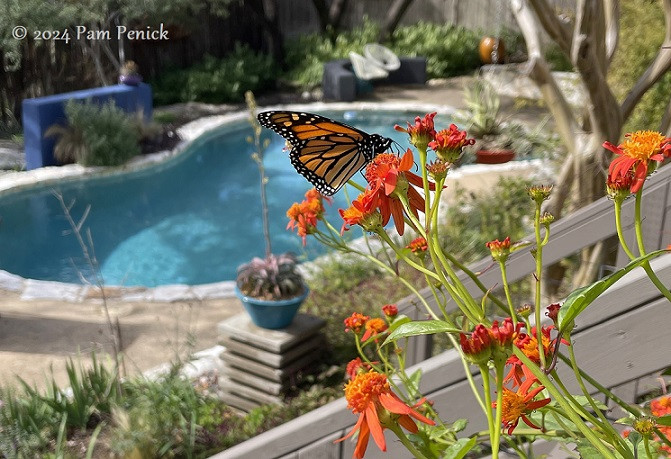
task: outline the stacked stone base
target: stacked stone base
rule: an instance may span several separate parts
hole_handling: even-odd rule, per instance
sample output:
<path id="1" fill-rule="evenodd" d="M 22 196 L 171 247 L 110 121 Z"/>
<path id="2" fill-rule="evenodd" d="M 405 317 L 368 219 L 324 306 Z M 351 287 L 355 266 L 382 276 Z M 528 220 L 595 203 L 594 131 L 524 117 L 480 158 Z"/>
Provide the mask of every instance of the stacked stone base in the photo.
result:
<path id="1" fill-rule="evenodd" d="M 242 313 L 220 322 L 218 326 L 220 342 L 226 349 L 220 356 L 227 366 L 220 382 L 225 402 L 231 406 L 247 412 L 260 405 L 272 403 L 282 404 L 282 396 L 294 384 L 296 375 L 307 368 L 320 357 L 323 338 L 319 331 L 324 325 L 325 321 L 317 317 L 306 314 L 298 314 L 290 326 L 280 330 L 271 330 L 260 328 L 253 324 L 247 314 Z"/>

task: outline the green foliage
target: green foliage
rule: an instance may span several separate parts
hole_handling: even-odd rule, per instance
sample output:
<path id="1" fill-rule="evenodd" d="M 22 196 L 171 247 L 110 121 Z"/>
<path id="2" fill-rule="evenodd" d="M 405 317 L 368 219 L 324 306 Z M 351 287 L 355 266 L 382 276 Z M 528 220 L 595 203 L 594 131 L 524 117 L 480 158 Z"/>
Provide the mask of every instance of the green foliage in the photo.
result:
<path id="1" fill-rule="evenodd" d="M 203 61 L 187 69 L 177 69 L 164 72 L 152 85 L 154 89 L 154 100 L 156 105 L 162 105 L 179 102 L 197 101 L 212 103 L 242 102 L 246 91 L 261 91 L 271 87 L 276 77 L 276 70 L 275 65 L 271 57 L 267 55 L 254 53 L 248 46 L 237 44 L 234 51 L 221 60 L 207 55 Z"/>
<path id="2" fill-rule="evenodd" d="M 476 33 L 460 27 L 421 22 L 410 26 L 400 27 L 395 32 L 391 43 L 386 43 L 398 56 L 427 56 L 427 74 L 429 78 L 447 77 L 466 73 L 478 67 L 479 59 L 477 50 L 479 38 Z M 339 34 L 333 43 L 326 37 L 316 34 L 305 35 L 287 43 L 286 49 L 287 53 L 286 61 L 289 69 L 284 77 L 292 84 L 301 87 L 312 87 L 321 84 L 324 62 L 336 59 L 346 59 L 351 51 L 361 53 L 365 44 L 377 41 L 379 27 L 370 21 L 365 21 L 361 27 Z"/>
<path id="3" fill-rule="evenodd" d="M 556 71 L 563 71 L 568 72 L 573 71 L 573 66 L 569 59 L 560 48 L 557 44 L 553 43 L 544 50 L 544 56 L 546 60 L 550 66 L 551 70 Z"/>
<path id="4" fill-rule="evenodd" d="M 350 31 L 339 33 L 334 43 L 327 37 L 317 33 L 306 35 L 302 35 L 295 39 L 287 42 L 286 47 L 286 62 L 289 69 L 284 77 L 293 85 L 301 87 L 312 87 L 321 84 L 323 72 L 323 64 L 328 61 L 336 59 L 345 59 L 349 57 L 349 52 L 361 53 L 365 44 L 376 41 L 379 30 L 377 26 L 367 19 L 361 27 Z"/>
<path id="5" fill-rule="evenodd" d="M 140 152 L 139 143 L 139 133 L 133 118 L 115 106 L 113 102 L 100 105 L 88 101 L 81 103 L 74 100 L 70 100 L 66 103 L 65 110 L 69 127 L 63 128 L 52 126 L 48 131 L 48 135 L 59 135 L 55 150 L 63 162 L 75 161 L 86 166 L 116 166 L 124 163 Z"/>
<path id="6" fill-rule="evenodd" d="M 468 73 L 480 65 L 478 50 L 480 37 L 478 33 L 458 26 L 448 25 L 441 25 L 424 22 L 420 22 L 411 26 L 401 27 L 394 33 L 392 47 L 395 53 L 400 56 L 425 56 L 427 60 L 427 78 L 443 78 Z"/>
<path id="7" fill-rule="evenodd" d="M 1 388 L 0 393 L 0 399 L 3 403 L 0 407 L 0 456 L 11 458 L 16 457 L 33 457 L 37 453 L 46 451 L 50 441 L 55 437 L 59 416 L 41 397 L 32 395 L 30 391 L 17 392 L 9 388 Z"/>
<path id="8" fill-rule="evenodd" d="M 173 372 L 155 381 L 140 379 L 134 380 L 125 385 L 126 393 L 119 408 L 113 411 L 115 425 L 112 446 L 115 451 L 125 457 L 135 453 L 139 457 L 160 457 L 167 455 L 185 457 L 192 457 L 200 447 L 197 439 L 214 429 L 217 424 L 217 418 L 223 419 L 222 406 L 197 392 L 192 383 Z"/>
<path id="9" fill-rule="evenodd" d="M 660 0 L 629 0 L 621 3 L 620 30 L 620 37 L 619 44 L 609 71 L 608 81 L 616 96 L 620 101 L 624 99 L 637 80 L 651 62 L 663 41 L 665 32 L 664 17 Z M 643 97 L 626 122 L 624 132 L 643 129 L 658 130 L 663 114 L 671 93 L 671 73 L 667 72 Z M 645 23 L 645 28 L 639 25 Z"/>
<path id="10" fill-rule="evenodd" d="M 491 191 L 476 195 L 467 193 L 462 189 L 454 190 L 457 194 L 458 205 L 450 206 L 447 213 L 447 222 L 442 230 L 444 249 L 460 259 L 471 261 L 489 254 L 489 250 L 485 246 L 486 242 L 496 239 L 502 239 L 509 235 L 512 241 L 517 241 L 526 235 L 530 230 L 528 223 L 532 210 L 532 204 L 526 192 L 526 187 L 532 183 L 522 179 L 501 178 Z"/>

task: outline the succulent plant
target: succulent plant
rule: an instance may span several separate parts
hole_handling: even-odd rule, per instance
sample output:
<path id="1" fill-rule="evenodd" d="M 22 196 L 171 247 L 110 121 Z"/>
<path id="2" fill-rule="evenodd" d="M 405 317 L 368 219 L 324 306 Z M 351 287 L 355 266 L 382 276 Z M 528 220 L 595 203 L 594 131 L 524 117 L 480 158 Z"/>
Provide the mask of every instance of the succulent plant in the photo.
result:
<path id="1" fill-rule="evenodd" d="M 297 261 L 294 255 L 286 253 L 278 255 L 271 254 L 264 259 L 255 257 L 248 263 L 241 265 L 238 269 L 236 283 L 239 289 L 244 295 L 265 300 L 279 300 L 292 298 L 300 295 L 305 289 L 302 277 L 297 268 Z"/>

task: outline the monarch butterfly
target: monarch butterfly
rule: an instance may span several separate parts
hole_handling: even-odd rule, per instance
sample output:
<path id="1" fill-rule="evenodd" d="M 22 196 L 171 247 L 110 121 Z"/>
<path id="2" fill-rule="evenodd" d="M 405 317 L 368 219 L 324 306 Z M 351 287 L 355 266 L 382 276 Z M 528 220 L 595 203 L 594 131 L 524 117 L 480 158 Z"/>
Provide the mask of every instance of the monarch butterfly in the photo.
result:
<path id="1" fill-rule="evenodd" d="M 297 171 L 313 184 L 319 193 L 326 196 L 334 195 L 353 175 L 364 167 L 378 154 L 382 153 L 391 146 L 392 140 L 376 134 L 369 134 L 355 128 L 319 115 L 302 112 L 280 111 L 270 111 L 257 114 L 261 125 L 271 129 L 286 139 L 291 145 L 290 157 L 291 163 Z"/>

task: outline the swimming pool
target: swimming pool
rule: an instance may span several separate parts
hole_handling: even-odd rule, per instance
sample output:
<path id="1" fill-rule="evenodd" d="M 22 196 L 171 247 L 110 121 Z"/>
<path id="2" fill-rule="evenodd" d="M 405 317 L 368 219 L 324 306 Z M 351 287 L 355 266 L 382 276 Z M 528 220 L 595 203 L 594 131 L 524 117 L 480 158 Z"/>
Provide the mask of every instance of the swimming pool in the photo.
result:
<path id="1" fill-rule="evenodd" d="M 75 283 L 83 283 L 82 276 L 91 279 L 90 271 L 53 191 L 61 193 L 67 203 L 73 203 L 71 212 L 76 221 L 90 204 L 90 212 L 82 228 L 89 229 L 105 284 L 148 287 L 171 284 L 201 284 L 234 279 L 237 266 L 253 257 L 264 255 L 258 171 L 250 156 L 252 149 L 245 139 L 252 133 L 248 123 L 237 121 L 209 132 L 190 144 L 182 154 L 159 165 L 135 172 L 77 180 L 55 186 L 40 185 L 0 197 L 0 235 L 3 245 L 0 255 L 0 268 L 27 278 Z M 308 259 L 322 253 L 325 249 L 312 240 L 304 250 L 298 235 L 286 230 L 286 209 L 295 201 L 300 201 L 311 185 L 294 171 L 283 148 L 284 140 L 266 129 L 264 135 L 272 141 L 265 155 L 265 166 L 269 181 L 267 186 L 273 253 L 292 251 Z M 405 134 L 393 130 L 394 123 L 403 125 L 421 112 L 318 111 L 326 116 L 346 122 L 369 132 L 375 132 L 407 145 Z M 336 209 L 347 206 L 343 191 L 336 195 L 332 206 L 327 206 L 327 214 L 337 226 L 341 222 Z"/>

